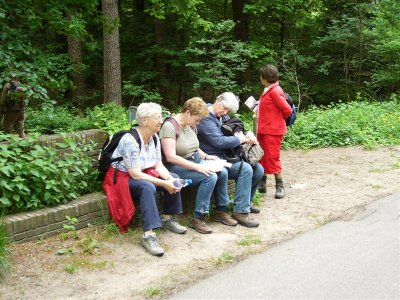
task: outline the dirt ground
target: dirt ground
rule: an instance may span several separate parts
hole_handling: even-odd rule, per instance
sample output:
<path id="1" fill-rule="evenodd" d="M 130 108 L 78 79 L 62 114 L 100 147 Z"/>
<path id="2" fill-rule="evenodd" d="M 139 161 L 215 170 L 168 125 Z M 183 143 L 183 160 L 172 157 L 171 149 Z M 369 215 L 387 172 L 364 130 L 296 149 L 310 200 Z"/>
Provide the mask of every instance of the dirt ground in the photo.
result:
<path id="1" fill-rule="evenodd" d="M 211 235 L 202 235 L 190 229 L 182 236 L 163 230 L 158 234 L 165 250 L 165 255 L 159 258 L 148 255 L 139 244 L 140 230 L 134 230 L 125 235 L 113 234 L 109 227 L 93 226 L 78 232 L 80 239 L 64 238 L 60 235 L 39 241 L 12 245 L 13 271 L 0 284 L 0 299 L 129 299 L 164 298 L 221 269 L 228 268 L 251 254 L 266 251 L 271 247 L 300 233 L 317 228 L 329 222 L 340 219 L 348 220 L 364 209 L 365 205 L 379 198 L 399 191 L 400 175 L 400 146 L 379 148 L 374 150 L 365 150 L 361 147 L 337 148 L 330 148 L 307 151 L 284 151 L 282 155 L 284 166 L 287 197 L 279 201 L 273 198 L 274 190 L 272 177 L 268 177 L 268 191 L 260 206 L 262 212 L 254 217 L 261 223 L 257 229 L 249 229 L 241 226 L 229 227 L 210 221 L 213 231 Z"/>

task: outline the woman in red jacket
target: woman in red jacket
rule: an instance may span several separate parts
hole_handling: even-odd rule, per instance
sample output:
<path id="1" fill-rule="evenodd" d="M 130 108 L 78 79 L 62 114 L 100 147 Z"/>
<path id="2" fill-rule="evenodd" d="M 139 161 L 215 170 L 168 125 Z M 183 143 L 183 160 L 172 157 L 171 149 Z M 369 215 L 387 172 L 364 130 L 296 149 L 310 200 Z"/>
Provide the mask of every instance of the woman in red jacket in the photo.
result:
<path id="1" fill-rule="evenodd" d="M 268 64 L 260 69 L 261 74 L 260 79 L 265 88 L 260 98 L 258 110 L 258 125 L 257 138 L 265 153 L 259 163 L 264 167 L 265 174 L 260 185 L 260 192 L 266 192 L 266 174 L 274 174 L 276 183 L 276 189 L 275 198 L 280 199 L 284 197 L 285 193 L 282 175 L 282 166 L 280 156 L 281 145 L 283 138 L 287 131 L 285 120 L 291 113 L 291 108 L 286 101 L 284 93 L 279 84 L 278 80 L 279 76 L 278 69 L 273 65 Z"/>

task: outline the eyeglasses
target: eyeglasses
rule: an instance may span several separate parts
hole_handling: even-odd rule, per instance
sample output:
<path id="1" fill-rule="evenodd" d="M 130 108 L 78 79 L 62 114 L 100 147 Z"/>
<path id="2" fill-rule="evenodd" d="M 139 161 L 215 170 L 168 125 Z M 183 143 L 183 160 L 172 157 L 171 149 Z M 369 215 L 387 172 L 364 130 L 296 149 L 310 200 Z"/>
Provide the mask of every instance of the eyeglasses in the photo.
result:
<path id="1" fill-rule="evenodd" d="M 158 116 L 153 116 L 148 118 L 154 120 L 158 122 L 163 121 L 164 117 L 161 115 L 156 115 Z"/>

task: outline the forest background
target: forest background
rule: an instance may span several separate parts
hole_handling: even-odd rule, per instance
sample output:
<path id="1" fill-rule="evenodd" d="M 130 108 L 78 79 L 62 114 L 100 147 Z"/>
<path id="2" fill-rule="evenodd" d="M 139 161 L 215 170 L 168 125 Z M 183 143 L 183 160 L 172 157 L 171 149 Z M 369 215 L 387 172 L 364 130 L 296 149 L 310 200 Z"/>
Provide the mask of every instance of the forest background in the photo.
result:
<path id="1" fill-rule="evenodd" d="M 186 100 L 194 96 L 199 96 L 210 102 L 221 92 L 229 90 L 239 94 L 243 102 L 250 95 L 258 96 L 262 89 L 259 80 L 259 68 L 266 63 L 275 63 L 281 71 L 281 85 L 294 96 L 296 105 L 303 109 L 313 104 L 322 105 L 358 99 L 384 100 L 399 92 L 400 84 L 400 3 L 394 0 L 369 1 L 357 0 L 277 0 L 273 1 L 257 0 L 208 1 L 194 0 L 70 0 L 35 0 L 20 1 L 0 0 L 0 85 L 16 76 L 22 81 L 32 107 L 44 108 L 62 104 L 81 110 L 105 102 L 114 102 L 126 106 L 148 101 L 158 102 L 168 109 L 174 110 Z"/>
<path id="2" fill-rule="evenodd" d="M 36 209 L 67 202 L 83 194 L 92 192 L 101 188 L 90 158 L 82 153 L 92 151 L 93 145 L 80 145 L 69 139 L 57 146 L 69 149 L 60 160 L 57 150 L 38 145 L 34 140 L 41 134 L 61 133 L 94 128 L 104 129 L 111 133 L 129 127 L 127 107 L 146 101 L 158 102 L 173 113 L 190 97 L 199 96 L 210 102 L 220 93 L 229 90 L 239 94 L 242 101 L 240 114 L 249 131 L 253 121 L 252 112 L 242 104 L 249 95 L 258 96 L 262 90 L 259 78 L 259 68 L 266 63 L 275 63 L 281 71 L 281 84 L 293 97 L 300 113 L 296 122 L 285 137 L 283 148 L 288 149 L 362 145 L 369 150 L 381 145 L 400 145 L 400 24 L 399 19 L 400 5 L 399 1 L 319 1 L 291 0 L 263 1 L 137 0 L 133 1 L 121 0 L 10 1 L 0 0 L 0 84 L 18 76 L 29 101 L 25 128 L 28 133 L 28 140 L 0 132 L 0 215 Z"/>

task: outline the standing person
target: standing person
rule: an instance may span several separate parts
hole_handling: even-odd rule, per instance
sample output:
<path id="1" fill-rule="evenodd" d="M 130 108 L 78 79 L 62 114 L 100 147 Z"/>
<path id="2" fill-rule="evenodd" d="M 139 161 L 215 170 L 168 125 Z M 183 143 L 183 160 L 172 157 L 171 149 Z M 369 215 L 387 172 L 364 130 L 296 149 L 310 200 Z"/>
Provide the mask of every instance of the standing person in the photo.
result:
<path id="1" fill-rule="evenodd" d="M 192 179 L 193 185 L 198 186 L 195 203 L 194 217 L 190 222 L 189 226 L 200 233 L 207 234 L 213 232 L 204 221 L 204 216 L 209 213 L 210 199 L 215 186 L 219 192 L 216 200 L 216 210 L 214 213 L 214 219 L 228 226 L 236 226 L 237 222 L 228 214 L 228 205 L 230 201 L 227 192 L 228 177 L 226 173 L 219 172 L 215 173 L 211 168 L 201 164 L 201 160 L 215 160 L 220 159 L 216 156 L 210 155 L 200 149 L 198 140 L 196 127 L 202 119 L 208 115 L 208 111 L 206 103 L 200 98 L 194 97 L 185 102 L 180 112 L 169 120 L 164 123 L 160 132 L 160 136 L 163 152 L 168 163 L 166 165 L 169 170 L 177 174 L 182 178 L 188 178 Z"/>
<path id="2" fill-rule="evenodd" d="M 227 150 L 232 149 L 244 143 L 258 143 L 256 138 L 252 132 L 247 132 L 246 135 L 243 134 L 231 136 L 225 136 L 222 131 L 222 123 L 229 119 L 228 114 L 237 111 L 239 107 L 239 100 L 232 92 L 225 92 L 217 97 L 214 103 L 208 105 L 209 115 L 201 121 L 198 127 L 198 136 L 200 144 L 200 148 L 207 153 L 218 156 L 220 158 L 224 158 Z M 229 168 L 224 168 L 222 172 L 227 172 L 228 178 L 236 180 L 236 187 L 234 199 L 233 216 L 240 225 L 248 227 L 256 227 L 260 224 L 250 217 L 249 212 L 258 213 L 259 209 L 251 207 L 251 203 L 264 172 L 262 166 L 258 163 L 253 167 L 246 162 L 236 162 Z"/>
<path id="3" fill-rule="evenodd" d="M 287 102 L 283 91 L 279 85 L 278 81 L 279 77 L 278 69 L 274 65 L 268 64 L 260 69 L 260 75 L 261 84 L 265 86 L 259 102 L 258 113 L 258 124 L 257 138 L 264 151 L 264 154 L 260 161 L 265 171 L 262 182 L 260 192 L 266 192 L 266 174 L 274 174 L 276 185 L 275 199 L 279 199 L 284 198 L 285 194 L 282 172 L 282 166 L 280 158 L 281 146 L 283 138 L 287 131 L 285 120 L 292 112 L 291 108 Z"/>
<path id="4" fill-rule="evenodd" d="M 3 88 L 0 100 L 0 120 L 3 119 L 3 130 L 7 133 L 11 133 L 14 128 L 18 131 L 17 132 L 21 138 L 27 137 L 24 131 L 25 111 L 25 97 L 23 93 L 23 90 L 18 79 L 7 82 L 3 87 Z"/>
<path id="5" fill-rule="evenodd" d="M 108 180 L 108 187 L 112 179 L 115 168 L 118 172 L 129 173 L 129 188 L 131 197 L 140 203 L 141 217 L 141 221 L 143 229 L 143 235 L 141 241 L 142 246 L 152 255 L 161 256 L 165 253 L 160 245 L 153 229 L 159 228 L 163 226 L 176 233 L 182 234 L 186 232 L 187 228 L 179 224 L 175 216 L 182 213 L 182 205 L 181 201 L 180 188 L 175 187 L 174 182 L 177 175 L 169 172 L 162 163 L 160 143 L 159 138 L 153 139 L 153 137 L 160 129 L 162 122 L 162 109 L 160 105 L 153 103 L 143 103 L 138 106 L 136 114 L 138 123 L 137 131 L 140 138 L 141 148 L 131 133 L 126 133 L 119 142 L 117 147 L 113 153 L 112 158 L 122 157 L 122 162 L 113 162 L 104 181 Z M 157 189 L 163 191 L 163 216 L 161 220 L 156 203 L 156 193 Z"/>

